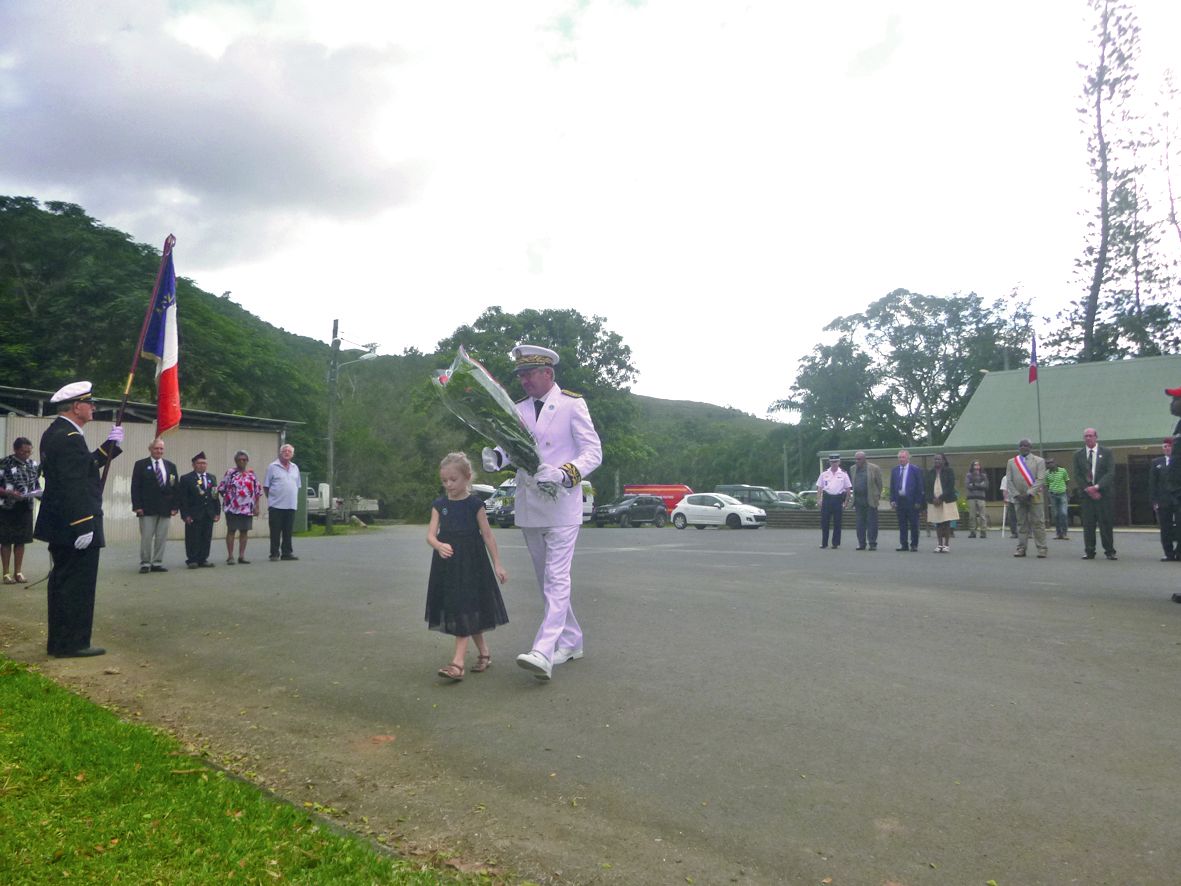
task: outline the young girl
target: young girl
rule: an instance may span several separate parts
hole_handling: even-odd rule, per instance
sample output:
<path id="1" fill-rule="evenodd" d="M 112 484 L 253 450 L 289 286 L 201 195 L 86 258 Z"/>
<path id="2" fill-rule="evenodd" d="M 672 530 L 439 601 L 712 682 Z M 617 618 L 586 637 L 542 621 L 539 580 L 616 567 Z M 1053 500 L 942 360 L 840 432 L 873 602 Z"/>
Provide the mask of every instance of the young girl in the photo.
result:
<path id="1" fill-rule="evenodd" d="M 464 452 L 447 454 L 440 464 L 440 479 L 446 494 L 433 502 L 426 542 L 434 549 L 428 585 L 426 616 L 429 628 L 456 636 L 453 660 L 436 673 L 455 682 L 463 679 L 465 658 L 469 637 L 475 641 L 479 657 L 472 671 L 483 672 L 491 665 L 491 654 L 482 633 L 509 622 L 497 581 L 506 582 L 507 574 L 500 561 L 498 549 L 486 516 L 482 500 L 470 491 L 472 467 Z"/>

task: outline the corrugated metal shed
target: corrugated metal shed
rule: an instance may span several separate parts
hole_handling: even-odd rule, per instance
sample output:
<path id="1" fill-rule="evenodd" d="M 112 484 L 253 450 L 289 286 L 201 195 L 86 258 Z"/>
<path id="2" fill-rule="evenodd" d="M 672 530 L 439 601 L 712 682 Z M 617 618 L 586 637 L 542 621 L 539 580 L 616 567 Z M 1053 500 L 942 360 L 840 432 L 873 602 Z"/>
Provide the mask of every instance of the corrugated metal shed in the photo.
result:
<path id="1" fill-rule="evenodd" d="M 1176 421 L 1170 417 L 1164 389 L 1181 385 L 1181 355 L 1128 360 L 1040 367 L 1038 384 L 1028 383 L 1028 368 L 987 374 L 944 444 L 947 449 L 1013 449 L 1017 440 L 1027 436 L 1038 445 L 1038 391 L 1040 387 L 1042 439 L 1046 448 L 1080 447 L 1084 428 L 1095 427 L 1105 446 L 1133 445 L 1158 440 L 1171 432 Z"/>

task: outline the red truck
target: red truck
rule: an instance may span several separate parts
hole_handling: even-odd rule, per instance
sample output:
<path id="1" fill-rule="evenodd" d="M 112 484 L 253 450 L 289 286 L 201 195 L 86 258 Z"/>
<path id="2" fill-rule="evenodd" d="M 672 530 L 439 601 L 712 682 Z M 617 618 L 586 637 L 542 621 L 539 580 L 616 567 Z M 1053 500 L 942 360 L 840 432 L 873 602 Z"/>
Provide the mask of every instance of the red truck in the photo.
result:
<path id="1" fill-rule="evenodd" d="M 663 501 L 669 514 L 686 495 L 694 493 L 692 489 L 686 485 L 680 484 L 628 484 L 623 487 L 623 495 L 654 495 L 660 497 Z"/>

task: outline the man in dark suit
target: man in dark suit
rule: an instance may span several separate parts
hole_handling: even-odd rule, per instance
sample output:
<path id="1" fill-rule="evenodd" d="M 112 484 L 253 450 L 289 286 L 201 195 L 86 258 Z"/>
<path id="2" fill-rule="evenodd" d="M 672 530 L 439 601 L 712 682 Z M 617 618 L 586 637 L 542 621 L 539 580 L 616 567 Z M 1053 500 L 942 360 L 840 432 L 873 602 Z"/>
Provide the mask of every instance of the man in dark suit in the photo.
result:
<path id="1" fill-rule="evenodd" d="M 896 510 L 899 524 L 900 545 L 897 551 L 917 552 L 919 527 L 919 516 L 925 504 L 922 470 L 909 464 L 909 452 L 901 449 L 898 454 L 899 464 L 892 469 L 890 481 L 890 507 Z"/>
<path id="2" fill-rule="evenodd" d="M 1097 430 L 1088 427 L 1084 432 L 1084 447 L 1074 453 L 1074 475 L 1081 488 L 1080 503 L 1085 552 L 1082 559 L 1094 559 L 1096 555 L 1096 525 L 1107 560 L 1117 560 L 1113 535 L 1114 459 L 1109 449 L 1098 446 Z"/>
<path id="3" fill-rule="evenodd" d="M 48 582 L 48 654 L 59 658 L 102 655 L 106 650 L 90 645 L 100 549 L 104 547 L 101 468 L 120 454 L 123 428 L 114 426 L 105 443 L 91 453 L 81 430 L 94 416 L 90 382 L 75 382 L 60 389 L 49 400 L 58 407 L 58 415 L 40 438 L 40 455 L 46 486 L 34 532 L 35 538 L 47 542 L 52 564 Z"/>
<path id="4" fill-rule="evenodd" d="M 218 495 L 216 478 L 207 473 L 207 459 L 203 451 L 192 458 L 193 471 L 181 477 L 178 484 L 178 501 L 180 513 L 185 525 L 186 564 L 190 569 L 199 567 L 213 568 L 209 558 L 214 524 L 220 520 L 221 506 Z"/>
<path id="5" fill-rule="evenodd" d="M 1163 479 L 1168 489 L 1172 493 L 1175 511 L 1178 516 L 1178 521 L 1181 522 L 1181 466 L 1176 459 L 1169 458 Z M 1174 431 L 1174 436 L 1171 442 L 1174 449 L 1181 445 L 1181 387 L 1170 389 L 1165 389 L 1165 394 L 1171 398 L 1170 411 L 1171 415 L 1179 419 Z M 1174 593 L 1171 598 L 1174 603 L 1181 603 L 1181 593 Z"/>
<path id="6" fill-rule="evenodd" d="M 168 572 L 163 565 L 163 553 L 167 538 L 170 518 L 178 512 L 177 495 L 178 473 L 175 464 L 164 459 L 165 445 L 163 439 L 155 438 L 149 446 L 150 457 L 137 461 L 132 472 L 131 488 L 132 508 L 139 519 L 141 540 L 139 573 Z"/>
<path id="7" fill-rule="evenodd" d="M 1152 462 L 1149 475 L 1149 496 L 1158 524 L 1163 552 L 1162 562 L 1178 560 L 1179 537 L 1178 532 L 1177 512 L 1174 502 L 1173 492 L 1167 479 L 1167 470 L 1170 466 L 1173 447 L 1173 438 L 1165 438 L 1162 442 L 1163 455 Z"/>

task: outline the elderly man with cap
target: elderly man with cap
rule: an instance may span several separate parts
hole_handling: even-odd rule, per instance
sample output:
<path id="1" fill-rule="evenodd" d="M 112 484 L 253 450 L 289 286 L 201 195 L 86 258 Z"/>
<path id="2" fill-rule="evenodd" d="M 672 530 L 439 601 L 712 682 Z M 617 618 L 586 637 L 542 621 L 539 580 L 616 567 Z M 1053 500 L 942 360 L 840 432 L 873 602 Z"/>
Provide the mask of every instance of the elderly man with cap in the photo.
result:
<path id="1" fill-rule="evenodd" d="M 514 521 L 521 528 L 544 599 L 544 616 L 529 652 L 517 656 L 518 665 L 543 680 L 551 679 L 553 666 L 583 656 L 583 635 L 571 604 L 571 567 L 575 545 L 582 520 L 582 478 L 598 467 L 602 459 L 601 444 L 585 402 L 580 395 L 560 389 L 555 382 L 554 368 L 560 360 L 554 350 L 522 343 L 512 350 L 516 375 L 527 397 L 517 403 L 518 414 L 535 439 L 542 461 L 535 476 L 518 469 Z M 486 448 L 483 453 L 484 469 L 491 472 L 503 469 L 508 462 L 502 450 Z M 556 486 L 556 497 L 538 486 L 539 482 Z"/>
<path id="2" fill-rule="evenodd" d="M 94 417 L 91 382 L 70 383 L 56 392 L 49 401 L 58 408 L 58 415 L 40 438 L 40 453 L 46 484 L 34 534 L 37 539 L 47 542 L 52 564 L 48 582 L 48 654 L 60 658 L 102 655 L 106 650 L 90 645 L 100 549 L 104 547 L 101 468 L 119 455 L 124 432 L 120 426 L 113 427 L 105 443 L 89 452 L 82 429 Z"/>
<path id="3" fill-rule="evenodd" d="M 834 550 L 840 547 L 842 524 L 842 513 L 847 504 L 852 483 L 849 477 L 841 467 L 841 455 L 832 453 L 829 458 L 829 469 L 822 472 L 815 486 L 821 497 L 821 507 L 822 549 L 828 549 L 831 525 L 832 546 Z"/>
<path id="4" fill-rule="evenodd" d="M 207 472 L 208 463 L 203 450 L 192 458 L 193 471 L 182 476 L 178 484 L 179 509 L 185 528 L 186 564 L 188 568 L 210 568 L 214 565 L 209 560 L 214 522 L 220 521 L 221 507 L 216 479 Z"/>

